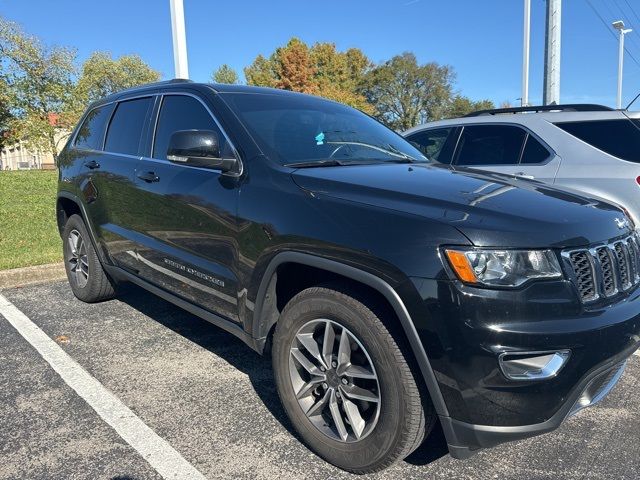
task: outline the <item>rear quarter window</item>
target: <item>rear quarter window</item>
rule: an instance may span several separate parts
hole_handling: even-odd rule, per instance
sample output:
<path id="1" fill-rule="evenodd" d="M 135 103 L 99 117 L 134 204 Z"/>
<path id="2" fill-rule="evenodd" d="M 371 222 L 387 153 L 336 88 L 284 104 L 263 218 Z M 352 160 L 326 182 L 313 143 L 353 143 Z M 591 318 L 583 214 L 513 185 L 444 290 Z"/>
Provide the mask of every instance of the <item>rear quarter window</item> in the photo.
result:
<path id="1" fill-rule="evenodd" d="M 606 153 L 621 159 L 638 163 L 640 162 L 640 124 L 637 120 L 619 119 L 615 120 L 581 121 L 556 123 L 555 125 L 573 136 Z"/>
<path id="2" fill-rule="evenodd" d="M 106 125 L 113 109 L 113 104 L 111 104 L 93 109 L 88 113 L 79 129 L 74 142 L 74 146 L 81 149 L 98 150 L 102 150 L 105 133 Z"/>

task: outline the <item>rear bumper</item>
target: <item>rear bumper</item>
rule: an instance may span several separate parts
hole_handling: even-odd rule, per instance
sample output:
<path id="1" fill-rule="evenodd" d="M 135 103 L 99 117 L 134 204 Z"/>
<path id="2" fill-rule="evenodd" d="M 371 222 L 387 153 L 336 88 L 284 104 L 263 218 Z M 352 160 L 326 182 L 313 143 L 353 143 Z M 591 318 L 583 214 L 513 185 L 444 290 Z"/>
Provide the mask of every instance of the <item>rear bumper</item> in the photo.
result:
<path id="1" fill-rule="evenodd" d="M 632 354 L 635 349 L 623 353 L 598 367 L 584 378 L 582 382 L 575 388 L 571 395 L 554 416 L 545 422 L 535 424 L 518 426 L 498 426 L 476 425 L 441 416 L 440 420 L 447 439 L 449 451 L 452 457 L 459 459 L 469 458 L 479 449 L 493 447 L 503 443 L 520 440 L 550 432 L 561 426 L 563 422 L 583 409 L 594 405 L 606 397 L 619 381 L 625 369 L 628 357 Z"/>

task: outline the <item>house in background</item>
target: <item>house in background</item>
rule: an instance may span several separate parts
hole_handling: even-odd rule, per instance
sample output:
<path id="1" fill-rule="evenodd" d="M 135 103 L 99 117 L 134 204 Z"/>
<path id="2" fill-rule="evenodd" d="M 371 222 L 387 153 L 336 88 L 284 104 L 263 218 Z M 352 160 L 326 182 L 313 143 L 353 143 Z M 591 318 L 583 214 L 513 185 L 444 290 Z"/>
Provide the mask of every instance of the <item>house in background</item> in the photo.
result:
<path id="1" fill-rule="evenodd" d="M 39 150 L 29 146 L 27 142 L 22 140 L 15 143 L 3 146 L 0 150 L 0 170 L 46 169 L 54 169 L 56 168 L 52 152 Z M 58 153 L 62 150 L 69 134 L 69 132 L 64 129 L 57 127 L 55 137 Z M 58 121 L 58 114 L 49 114 L 49 121 L 54 127 Z"/>

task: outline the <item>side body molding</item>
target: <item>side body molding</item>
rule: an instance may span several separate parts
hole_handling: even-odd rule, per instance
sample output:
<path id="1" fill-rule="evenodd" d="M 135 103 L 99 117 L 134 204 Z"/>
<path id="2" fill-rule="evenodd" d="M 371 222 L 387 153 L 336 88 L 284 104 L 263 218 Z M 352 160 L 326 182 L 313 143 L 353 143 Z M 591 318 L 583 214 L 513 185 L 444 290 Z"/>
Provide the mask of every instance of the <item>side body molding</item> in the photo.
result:
<path id="1" fill-rule="evenodd" d="M 335 273 L 362 283 L 374 289 L 384 296 L 393 308 L 401 324 L 420 369 L 437 414 L 441 416 L 449 416 L 447 408 L 439 388 L 435 375 L 423 346 L 419 338 L 413 322 L 402 300 L 393 288 L 387 283 L 375 275 L 347 265 L 324 258 L 299 252 L 282 252 L 272 259 L 265 272 L 258 290 L 252 325 L 252 334 L 261 351 L 264 347 L 266 337 L 273 323 L 268 318 L 265 323 L 262 318 L 263 310 L 267 294 L 272 285 L 272 280 L 278 266 L 285 263 L 298 263 Z"/>

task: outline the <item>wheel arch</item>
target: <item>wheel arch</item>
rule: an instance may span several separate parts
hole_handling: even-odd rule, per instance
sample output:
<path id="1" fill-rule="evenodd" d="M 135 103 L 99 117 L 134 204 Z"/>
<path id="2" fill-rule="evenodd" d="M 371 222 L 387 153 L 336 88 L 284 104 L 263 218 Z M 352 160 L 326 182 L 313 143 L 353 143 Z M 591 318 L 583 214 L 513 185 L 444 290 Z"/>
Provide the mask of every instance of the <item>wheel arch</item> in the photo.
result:
<path id="1" fill-rule="evenodd" d="M 56 213 L 58 230 L 61 236 L 67 219 L 74 214 L 78 214 L 83 220 L 87 229 L 91 241 L 102 263 L 108 265 L 110 264 L 103 251 L 99 246 L 91 220 L 87 213 L 85 206 L 79 197 L 70 192 L 62 190 L 58 192 L 56 204 Z"/>
<path id="2" fill-rule="evenodd" d="M 59 192 L 56 204 L 56 217 L 58 230 L 61 235 L 65 224 L 69 217 L 74 214 L 78 214 L 84 218 L 79 202 L 75 196 L 66 192 Z"/>
<path id="3" fill-rule="evenodd" d="M 406 306 L 396 291 L 385 281 L 369 272 L 326 258 L 304 253 L 287 251 L 279 253 L 271 260 L 266 269 L 258 290 L 251 327 L 251 332 L 256 341 L 257 348 L 260 352 L 264 351 L 270 333 L 277 322 L 279 315 L 276 292 L 278 277 L 278 268 L 288 264 L 301 265 L 314 268 L 334 276 L 343 277 L 370 288 L 382 296 L 390 305 L 399 321 L 426 386 L 437 414 L 443 416 L 448 416 L 448 411 L 429 360 Z"/>

